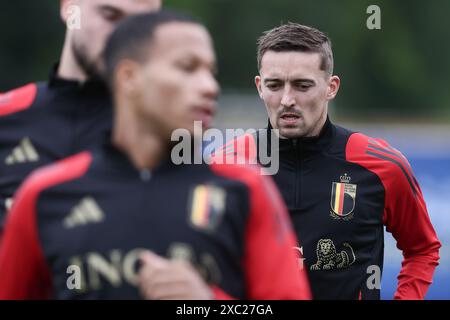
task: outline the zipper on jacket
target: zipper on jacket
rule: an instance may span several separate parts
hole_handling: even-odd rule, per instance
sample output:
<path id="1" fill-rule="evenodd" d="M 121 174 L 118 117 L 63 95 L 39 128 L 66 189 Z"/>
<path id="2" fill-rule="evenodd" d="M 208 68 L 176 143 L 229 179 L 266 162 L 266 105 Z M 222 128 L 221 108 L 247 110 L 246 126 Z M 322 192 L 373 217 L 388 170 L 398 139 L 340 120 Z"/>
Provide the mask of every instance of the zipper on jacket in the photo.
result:
<path id="1" fill-rule="evenodd" d="M 295 195 L 294 202 L 294 206 L 295 208 L 299 208 L 300 204 L 301 180 L 301 147 L 298 142 L 298 139 L 293 139 L 293 144 L 295 151 L 295 166 L 294 171 L 295 169 L 294 194 Z"/>

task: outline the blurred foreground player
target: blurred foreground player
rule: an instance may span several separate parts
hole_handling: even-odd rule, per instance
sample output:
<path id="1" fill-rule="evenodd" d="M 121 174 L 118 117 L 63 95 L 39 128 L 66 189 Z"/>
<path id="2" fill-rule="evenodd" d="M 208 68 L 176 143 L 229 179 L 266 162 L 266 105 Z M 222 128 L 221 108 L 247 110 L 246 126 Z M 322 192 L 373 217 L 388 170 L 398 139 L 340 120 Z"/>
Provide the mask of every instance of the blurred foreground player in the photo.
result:
<path id="1" fill-rule="evenodd" d="M 13 194 L 31 171 L 39 167 L 100 144 L 110 130 L 112 110 L 107 88 L 98 79 L 104 67 L 101 57 L 106 40 L 119 21 L 130 15 L 159 9 L 162 0 L 61 0 L 61 18 L 68 24 L 60 62 L 52 71 L 48 82 L 33 83 L 0 95 L 0 235 L 6 213 L 11 206 Z M 80 28 L 71 25 L 71 17 L 74 12 L 80 14 Z"/>
<path id="2" fill-rule="evenodd" d="M 259 40 L 258 53 L 258 63 L 259 73 L 255 79 L 257 90 L 267 109 L 269 120 L 268 131 L 255 140 L 253 134 L 241 137 L 222 150 L 222 154 L 244 154 L 234 147 L 246 140 L 255 148 L 260 146 L 261 139 L 270 135 L 272 128 L 279 130 L 279 150 L 264 150 L 279 153 L 279 170 L 273 177 L 287 205 L 301 245 L 298 250 L 303 253 L 303 264 L 308 273 L 314 299 L 379 299 L 384 250 L 384 225 L 397 241 L 397 246 L 403 253 L 404 259 L 398 279 L 398 286 L 394 298 L 399 299 L 423 299 L 432 280 L 434 271 L 438 264 L 440 244 L 430 220 L 420 187 L 406 158 L 398 151 L 385 142 L 332 124 L 328 116 L 328 105 L 338 92 L 340 80 L 333 72 L 333 56 L 330 40 L 322 31 L 295 23 L 289 23 L 265 32 Z M 259 151 L 246 153 L 256 155 Z"/>
<path id="3" fill-rule="evenodd" d="M 174 165 L 170 158 L 172 131 L 182 128 L 193 134 L 193 120 L 201 120 L 206 127 L 212 119 L 219 88 L 214 76 L 215 56 L 210 37 L 205 27 L 190 18 L 173 12 L 165 11 L 129 18 L 120 25 L 108 43 L 106 51 L 107 74 L 114 92 L 115 110 L 112 143 L 98 153 L 82 153 L 36 172 L 24 184 L 18 194 L 7 222 L 0 259 L 0 299 L 56 298 L 61 299 L 135 299 L 143 296 L 155 299 L 205 299 L 216 298 L 283 299 L 309 299 L 309 288 L 304 271 L 299 270 L 293 247 L 296 240 L 280 196 L 270 181 L 260 176 L 255 168 L 229 165 Z M 140 257 L 144 272 L 138 274 Z"/>

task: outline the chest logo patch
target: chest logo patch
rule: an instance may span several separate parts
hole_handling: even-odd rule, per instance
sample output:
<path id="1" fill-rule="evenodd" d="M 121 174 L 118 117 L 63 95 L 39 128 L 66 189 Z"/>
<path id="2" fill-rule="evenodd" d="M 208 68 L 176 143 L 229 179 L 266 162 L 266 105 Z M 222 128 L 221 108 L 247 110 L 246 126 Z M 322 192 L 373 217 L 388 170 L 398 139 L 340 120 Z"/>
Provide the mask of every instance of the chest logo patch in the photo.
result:
<path id="1" fill-rule="evenodd" d="M 190 224 L 196 229 L 211 231 L 215 230 L 220 223 L 225 210 L 226 193 L 224 189 L 213 185 L 198 185 L 192 190 L 189 220 Z"/>
<path id="2" fill-rule="evenodd" d="M 325 270 L 342 269 L 350 266 L 356 261 L 356 257 L 352 247 L 346 242 L 342 244 L 343 249 L 338 252 L 335 246 L 333 241 L 330 239 L 320 239 L 317 244 L 316 252 L 317 256 L 317 261 L 315 264 L 311 265 L 310 270 L 314 271 L 321 270 Z"/>
<path id="3" fill-rule="evenodd" d="M 331 207 L 330 214 L 333 218 L 338 219 L 349 220 L 353 218 L 353 214 L 355 206 L 357 186 L 356 184 L 350 184 L 351 177 L 345 174 L 340 177 L 340 182 L 332 182 L 331 201 Z"/>
<path id="4" fill-rule="evenodd" d="M 5 160 L 5 164 L 9 166 L 19 164 L 35 162 L 39 161 L 39 155 L 36 150 L 31 141 L 28 137 L 24 137 L 20 142 L 12 151 Z"/>
<path id="5" fill-rule="evenodd" d="M 103 222 L 104 218 L 104 213 L 94 198 L 89 196 L 83 198 L 71 211 L 69 215 L 63 220 L 63 224 L 66 229 L 72 229 L 72 228 L 86 225 L 94 223 L 99 223 Z"/>

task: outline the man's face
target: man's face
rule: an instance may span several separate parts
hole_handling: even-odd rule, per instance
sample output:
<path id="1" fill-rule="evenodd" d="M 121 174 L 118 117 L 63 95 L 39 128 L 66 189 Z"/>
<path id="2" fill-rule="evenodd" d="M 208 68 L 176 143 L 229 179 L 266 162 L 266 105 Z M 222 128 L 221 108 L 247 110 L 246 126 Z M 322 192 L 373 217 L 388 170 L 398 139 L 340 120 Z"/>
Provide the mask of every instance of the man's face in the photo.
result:
<path id="1" fill-rule="evenodd" d="M 161 25 L 155 30 L 154 41 L 148 53 L 147 62 L 136 66 L 134 80 L 128 85 L 134 87 L 131 97 L 139 115 L 154 131 L 165 137 L 170 137 L 174 129 L 183 128 L 188 129 L 192 134 L 194 130 L 194 121 L 202 121 L 204 129 L 211 125 L 216 108 L 216 100 L 219 93 L 219 87 L 214 76 L 216 65 L 215 55 L 211 39 L 206 29 L 199 25 L 191 23 L 173 22 Z"/>
<path id="2" fill-rule="evenodd" d="M 71 43 L 71 49 L 76 60 L 88 77 L 98 77 L 103 70 L 102 53 L 107 39 L 112 32 L 115 26 L 124 18 L 130 15 L 159 10 L 161 6 L 161 0 L 67 0 L 63 0 L 63 10 L 72 4 L 78 5 L 81 11 L 81 28 L 68 31 L 72 32 Z"/>
<path id="3" fill-rule="evenodd" d="M 318 135 L 326 119 L 327 114 L 328 102 L 335 97 L 339 87 L 339 77 L 327 75 L 325 71 L 320 70 L 321 60 L 321 53 L 291 51 L 283 52 L 268 51 L 262 56 L 260 75 L 256 77 L 255 81 L 260 97 L 264 100 L 272 127 L 280 130 L 280 137 L 285 138 L 310 137 Z"/>

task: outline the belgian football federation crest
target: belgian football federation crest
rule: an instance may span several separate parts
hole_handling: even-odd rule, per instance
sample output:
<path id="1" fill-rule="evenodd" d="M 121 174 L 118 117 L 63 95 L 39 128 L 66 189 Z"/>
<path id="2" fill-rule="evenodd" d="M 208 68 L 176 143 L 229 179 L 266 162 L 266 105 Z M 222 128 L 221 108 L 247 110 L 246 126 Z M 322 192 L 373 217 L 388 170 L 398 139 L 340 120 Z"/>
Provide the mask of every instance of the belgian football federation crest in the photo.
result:
<path id="1" fill-rule="evenodd" d="M 332 182 L 331 203 L 331 208 L 330 213 L 333 218 L 338 219 L 349 220 L 353 218 L 353 213 L 355 206 L 357 184 L 350 184 L 351 177 L 345 174 L 340 177 L 340 182 Z"/>
<path id="2" fill-rule="evenodd" d="M 213 231 L 219 224 L 225 211 L 225 205 L 226 193 L 224 189 L 213 185 L 199 185 L 194 188 L 191 195 L 189 219 L 190 224 L 196 229 L 207 231 Z"/>

